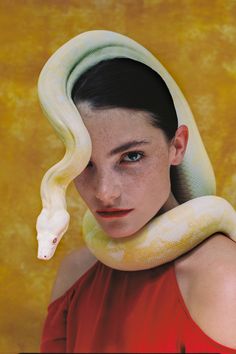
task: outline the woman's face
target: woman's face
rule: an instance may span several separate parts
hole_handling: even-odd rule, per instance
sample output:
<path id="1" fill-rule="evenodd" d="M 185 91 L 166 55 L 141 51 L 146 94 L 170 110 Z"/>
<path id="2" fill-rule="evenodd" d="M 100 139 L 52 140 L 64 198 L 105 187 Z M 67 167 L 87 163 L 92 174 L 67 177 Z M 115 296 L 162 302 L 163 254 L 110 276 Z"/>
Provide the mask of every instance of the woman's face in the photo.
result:
<path id="1" fill-rule="evenodd" d="M 111 237 L 118 238 L 132 235 L 139 230 L 158 213 L 162 207 L 168 204 L 170 209 L 178 204 L 170 206 L 170 198 L 173 203 L 173 197 L 170 187 L 170 164 L 178 164 L 180 160 L 176 159 L 177 149 L 175 145 L 166 141 L 164 134 L 160 129 L 151 126 L 148 113 L 140 111 L 118 108 L 99 110 L 89 108 L 87 103 L 79 103 L 78 108 L 92 141 L 92 153 L 89 164 L 83 172 L 75 178 L 74 183 L 79 193 L 105 232 Z M 120 213 L 99 213 L 99 210 L 112 208 L 131 210 L 122 217 Z"/>

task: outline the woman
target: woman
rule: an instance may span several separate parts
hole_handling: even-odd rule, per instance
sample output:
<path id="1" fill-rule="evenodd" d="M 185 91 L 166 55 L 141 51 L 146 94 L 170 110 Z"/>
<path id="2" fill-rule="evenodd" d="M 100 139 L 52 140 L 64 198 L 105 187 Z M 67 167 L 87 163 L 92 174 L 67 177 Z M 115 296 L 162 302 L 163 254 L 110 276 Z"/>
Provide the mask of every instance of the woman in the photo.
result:
<path id="1" fill-rule="evenodd" d="M 110 268 L 95 259 L 86 248 L 80 251 L 73 252 L 63 261 L 56 280 L 43 331 L 41 343 L 41 352 L 207 352 L 236 353 L 236 244 L 220 233 L 217 233 L 186 254 L 171 262 L 155 268 L 133 272 L 118 271 Z M 184 125 L 178 127 L 174 104 L 165 82 L 158 74 L 145 65 L 129 59 L 117 58 L 100 62 L 84 73 L 74 85 L 72 96 L 92 139 L 92 157 L 87 167 L 75 180 L 75 187 L 106 233 L 113 238 L 120 238 L 132 235 L 143 227 L 155 216 L 173 208 L 179 204 L 171 189 L 171 177 L 175 165 L 181 164 L 188 142 L 188 128 Z M 124 209 L 119 212 L 112 209 Z"/>

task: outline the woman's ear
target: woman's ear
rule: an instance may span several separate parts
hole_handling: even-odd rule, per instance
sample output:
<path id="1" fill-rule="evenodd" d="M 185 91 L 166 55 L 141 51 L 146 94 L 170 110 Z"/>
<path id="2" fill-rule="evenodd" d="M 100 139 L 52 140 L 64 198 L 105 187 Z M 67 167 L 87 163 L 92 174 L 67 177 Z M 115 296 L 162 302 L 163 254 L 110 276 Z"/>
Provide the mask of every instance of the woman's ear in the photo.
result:
<path id="1" fill-rule="evenodd" d="M 174 137 L 171 142 L 170 149 L 170 165 L 178 165 L 182 162 L 187 146 L 189 133 L 188 131 L 188 127 L 185 125 L 181 125 L 177 130 Z"/>

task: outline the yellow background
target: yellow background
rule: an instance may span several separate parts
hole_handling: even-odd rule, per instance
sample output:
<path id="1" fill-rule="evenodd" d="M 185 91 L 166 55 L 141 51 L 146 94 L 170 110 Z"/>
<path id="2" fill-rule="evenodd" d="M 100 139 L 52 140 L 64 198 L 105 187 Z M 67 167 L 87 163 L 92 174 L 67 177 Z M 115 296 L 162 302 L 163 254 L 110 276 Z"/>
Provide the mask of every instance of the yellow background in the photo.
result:
<path id="1" fill-rule="evenodd" d="M 38 103 L 36 86 L 39 73 L 45 62 L 54 51 L 72 37 L 87 30 L 106 29 L 119 32 L 132 38 L 146 47 L 160 60 L 173 76 L 183 91 L 193 111 L 201 134 L 215 171 L 217 182 L 217 194 L 226 198 L 236 207 L 236 99 L 236 1 L 232 0 L 84 0 L 77 1 L 46 0 L 1 0 L 0 5 L 0 68 L 1 72 L 0 109 L 0 138 L 1 160 L 0 166 L 1 228 L 0 247 L 1 251 L 0 266 L 0 353 L 16 353 L 22 351 L 38 352 L 40 336 L 53 281 L 60 262 L 67 253 L 83 244 L 80 229 L 82 217 L 85 206 L 78 196 L 72 184 L 69 189 L 67 198 L 71 220 L 70 227 L 60 244 L 52 260 L 43 262 L 37 259 L 37 246 L 35 225 L 36 219 L 41 210 L 41 202 L 39 193 L 40 183 L 45 171 L 63 157 L 64 148 L 41 111 Z"/>

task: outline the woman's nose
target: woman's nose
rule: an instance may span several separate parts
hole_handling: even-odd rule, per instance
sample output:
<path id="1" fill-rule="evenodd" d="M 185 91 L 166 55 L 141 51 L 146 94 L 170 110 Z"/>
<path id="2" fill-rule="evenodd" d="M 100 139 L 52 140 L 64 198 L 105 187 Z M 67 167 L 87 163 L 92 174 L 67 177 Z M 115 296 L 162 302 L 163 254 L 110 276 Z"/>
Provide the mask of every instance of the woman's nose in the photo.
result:
<path id="1" fill-rule="evenodd" d="M 96 182 L 96 189 L 95 194 L 96 198 L 100 200 L 104 205 L 109 205 L 113 204 L 114 200 L 116 200 L 120 195 L 120 189 L 118 180 L 114 176 L 112 173 L 107 173 L 104 177 L 104 175 L 99 177 Z"/>

